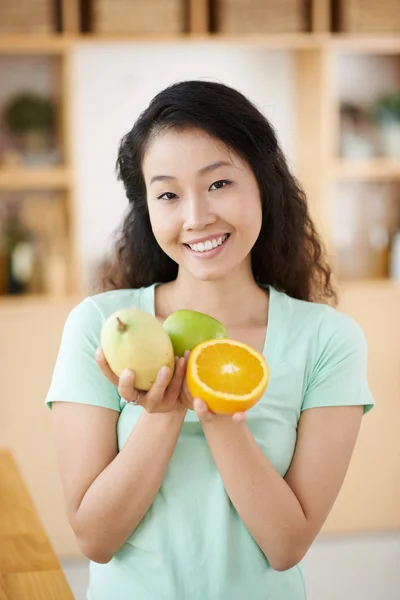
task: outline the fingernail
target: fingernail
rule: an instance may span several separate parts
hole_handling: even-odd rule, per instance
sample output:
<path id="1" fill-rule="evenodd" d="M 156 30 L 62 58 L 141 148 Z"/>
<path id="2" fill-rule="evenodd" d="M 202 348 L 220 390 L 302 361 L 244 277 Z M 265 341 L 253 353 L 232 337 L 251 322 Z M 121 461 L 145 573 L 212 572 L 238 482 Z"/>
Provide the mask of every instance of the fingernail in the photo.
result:
<path id="1" fill-rule="evenodd" d="M 120 379 L 124 380 L 125 381 L 129 381 L 132 377 L 132 372 L 128 369 L 124 369 L 122 373 L 121 374 Z"/>
<path id="2" fill-rule="evenodd" d="M 163 366 L 160 370 L 160 377 L 164 379 L 166 379 L 169 375 L 170 370 L 168 366 Z"/>
<path id="3" fill-rule="evenodd" d="M 197 411 L 201 411 L 203 410 L 205 405 L 203 401 L 199 399 L 195 399 L 193 402 L 193 408 Z"/>
<path id="4" fill-rule="evenodd" d="M 97 360 L 101 360 L 102 356 L 103 352 L 102 354 L 102 349 L 100 348 L 99 347 L 96 351 L 95 356 Z"/>
<path id="5" fill-rule="evenodd" d="M 190 355 L 190 351 L 188 350 L 187 349 L 184 353 L 184 358 L 187 359 L 188 359 Z"/>

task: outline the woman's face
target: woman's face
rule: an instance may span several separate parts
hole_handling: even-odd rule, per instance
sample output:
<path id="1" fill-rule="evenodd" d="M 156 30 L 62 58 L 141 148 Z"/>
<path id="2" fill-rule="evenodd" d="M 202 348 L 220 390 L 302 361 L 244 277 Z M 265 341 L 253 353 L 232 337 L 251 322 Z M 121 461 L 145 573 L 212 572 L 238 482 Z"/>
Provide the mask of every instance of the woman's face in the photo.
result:
<path id="1" fill-rule="evenodd" d="M 167 255 L 196 278 L 206 281 L 223 278 L 239 266 L 251 267 L 250 252 L 260 232 L 262 215 L 259 188 L 255 177 L 249 165 L 234 152 L 201 130 L 190 129 L 182 131 L 169 130 L 158 135 L 150 142 L 143 160 L 143 171 L 146 187 L 149 212 L 153 231 L 158 243 Z"/>

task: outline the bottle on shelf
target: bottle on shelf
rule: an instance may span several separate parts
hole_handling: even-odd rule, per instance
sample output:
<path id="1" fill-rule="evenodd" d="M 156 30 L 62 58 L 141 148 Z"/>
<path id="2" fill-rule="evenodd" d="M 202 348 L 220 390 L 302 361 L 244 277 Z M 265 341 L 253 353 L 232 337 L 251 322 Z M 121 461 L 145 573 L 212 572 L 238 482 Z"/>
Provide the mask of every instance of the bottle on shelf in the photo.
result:
<path id="1" fill-rule="evenodd" d="M 40 279 L 39 272 L 40 268 L 37 258 L 37 248 L 36 240 L 32 232 L 25 226 L 20 217 L 20 206 L 15 202 L 10 202 L 7 210 L 7 214 L 3 232 L 4 238 L 4 248 L 6 260 L 6 278 L 5 293 L 11 295 L 18 295 L 22 294 L 40 292 Z"/>

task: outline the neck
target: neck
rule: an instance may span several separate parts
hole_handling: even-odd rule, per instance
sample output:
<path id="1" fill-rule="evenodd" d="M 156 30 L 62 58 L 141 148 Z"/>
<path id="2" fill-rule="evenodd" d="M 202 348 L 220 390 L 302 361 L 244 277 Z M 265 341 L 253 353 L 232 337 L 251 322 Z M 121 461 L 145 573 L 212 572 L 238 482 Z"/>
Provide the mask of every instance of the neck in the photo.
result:
<path id="1" fill-rule="evenodd" d="M 227 278 L 215 280 L 203 281 L 196 278 L 186 271 L 180 269 L 176 280 L 165 285 L 165 298 L 168 312 L 185 308 L 205 313 L 219 320 L 227 327 L 245 327 L 249 322 L 264 318 L 264 309 L 267 305 L 268 299 L 266 294 L 258 285 L 254 279 L 251 268 L 242 269 L 230 273 Z"/>

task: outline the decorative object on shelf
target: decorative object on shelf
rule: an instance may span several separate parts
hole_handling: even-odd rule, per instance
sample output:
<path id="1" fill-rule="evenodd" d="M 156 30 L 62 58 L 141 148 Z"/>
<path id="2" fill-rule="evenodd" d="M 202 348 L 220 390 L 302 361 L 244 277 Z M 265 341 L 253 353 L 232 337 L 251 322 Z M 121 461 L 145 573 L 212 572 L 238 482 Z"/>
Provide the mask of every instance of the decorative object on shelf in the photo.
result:
<path id="1" fill-rule="evenodd" d="M 83 4 L 84 24 L 84 30 L 101 34 L 118 35 L 149 35 L 156 34 L 161 35 L 182 33 L 186 28 L 185 0 L 84 0 Z"/>
<path id="2" fill-rule="evenodd" d="M 376 153 L 376 145 L 375 132 L 366 110 L 362 106 L 349 103 L 342 103 L 340 107 L 340 128 L 339 151 L 340 156 L 353 159 L 364 159 L 373 157 Z"/>
<path id="3" fill-rule="evenodd" d="M 23 209 L 21 213 L 22 219 L 33 233 L 38 241 L 37 248 L 38 257 L 41 265 L 41 290 L 48 295 L 61 296 L 67 293 L 68 289 L 68 242 L 66 218 L 62 197 L 51 193 L 40 192 L 34 193 L 25 194 Z"/>
<path id="4" fill-rule="evenodd" d="M 68 293 L 68 241 L 65 208 L 60 195 L 53 192 L 30 192 L 3 194 L 0 200 L 0 294 L 16 295 L 27 294 L 43 294 L 55 296 L 62 296 Z"/>
<path id="5" fill-rule="evenodd" d="M 400 89 L 386 94 L 380 97 L 371 107 L 371 114 L 372 118 L 379 127 L 381 142 L 381 152 L 384 156 L 394 158 L 400 158 Z"/>
<path id="6" fill-rule="evenodd" d="M 30 165 L 41 165 L 57 162 L 57 157 L 54 148 L 55 107 L 51 99 L 32 93 L 24 93 L 13 97 L 6 105 L 3 110 L 2 119 L 7 130 L 12 144 L 12 150 L 20 154 L 21 162 Z"/>
<path id="7" fill-rule="evenodd" d="M 58 2 L 52 0 L 0 0 L 0 34 L 42 34 L 42 35 L 51 33 L 56 29 L 57 9 Z"/>
<path id="8" fill-rule="evenodd" d="M 359 0 L 333 0 L 333 18 L 334 30 L 343 32 L 354 33 L 400 33 L 400 0 Z"/>
<path id="9" fill-rule="evenodd" d="M 292 33 L 309 31 L 309 2 L 305 0 L 245 0 L 215 0 L 212 5 L 211 18 L 213 31 L 232 34 L 273 33 Z"/>
<path id="10" fill-rule="evenodd" d="M 393 236 L 391 244 L 390 263 L 390 275 L 391 279 L 399 283 L 400 283 L 400 227 Z"/>
<path id="11" fill-rule="evenodd" d="M 336 248 L 337 267 L 340 278 L 345 280 L 354 279 L 379 279 L 388 277 L 390 240 L 393 230 L 393 224 L 397 210 L 397 199 L 393 187 L 388 183 L 347 183 L 339 187 L 335 194 L 336 198 L 333 205 L 332 222 L 333 242 Z"/>
<path id="12" fill-rule="evenodd" d="M 3 285 L 4 293 L 11 295 L 18 295 L 28 293 L 40 292 L 40 283 L 37 282 L 38 268 L 36 240 L 31 230 L 28 229 L 23 222 L 20 215 L 21 207 L 21 203 L 14 199 L 7 204 L 6 215 L 5 221 L 3 227 L 3 246 L 5 269 L 5 285 Z"/>

